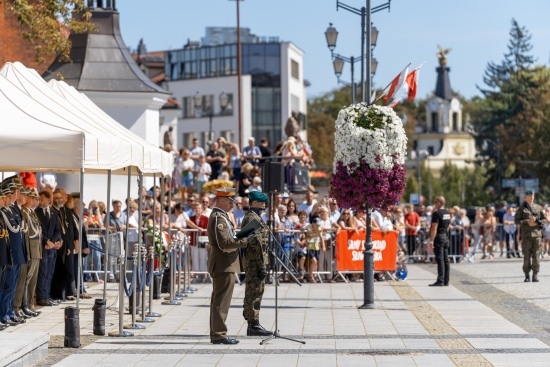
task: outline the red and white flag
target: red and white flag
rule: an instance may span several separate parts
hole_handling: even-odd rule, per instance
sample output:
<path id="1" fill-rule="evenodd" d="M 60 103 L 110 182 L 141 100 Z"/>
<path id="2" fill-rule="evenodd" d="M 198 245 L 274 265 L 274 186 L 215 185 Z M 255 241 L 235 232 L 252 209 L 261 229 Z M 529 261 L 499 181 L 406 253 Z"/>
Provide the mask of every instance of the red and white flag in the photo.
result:
<path id="1" fill-rule="evenodd" d="M 390 108 L 394 108 L 402 99 L 403 98 L 399 98 L 394 100 L 388 105 Z"/>
<path id="2" fill-rule="evenodd" d="M 410 66 L 410 62 L 403 70 L 403 71 L 396 76 L 392 81 L 384 90 L 382 94 L 383 95 L 385 95 L 384 99 L 384 103 L 388 103 L 386 102 L 391 99 L 400 90 L 404 83 L 408 72 L 408 67 Z"/>
<path id="3" fill-rule="evenodd" d="M 406 76 L 405 81 L 407 92 L 407 97 L 409 101 L 414 99 L 416 97 L 417 91 L 417 85 L 419 74 L 420 69 L 423 65 L 425 63 L 421 64 L 421 65 Z"/>

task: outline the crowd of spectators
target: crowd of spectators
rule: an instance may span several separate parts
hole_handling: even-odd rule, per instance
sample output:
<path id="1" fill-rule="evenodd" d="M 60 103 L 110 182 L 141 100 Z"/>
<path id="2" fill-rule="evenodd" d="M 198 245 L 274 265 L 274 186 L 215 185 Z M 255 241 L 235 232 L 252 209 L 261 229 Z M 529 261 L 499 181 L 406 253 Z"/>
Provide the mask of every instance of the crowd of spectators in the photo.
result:
<path id="1" fill-rule="evenodd" d="M 192 193 L 199 194 L 204 191 L 204 185 L 209 181 L 217 180 L 230 181 L 241 197 L 246 195 L 250 190 L 261 190 L 261 171 L 264 163 L 270 161 L 283 162 L 285 173 L 285 183 L 290 192 L 296 183 L 294 172 L 296 165 L 310 169 L 314 162 L 310 146 L 298 134 L 278 143 L 273 151 L 269 146 L 268 139 L 262 138 L 258 146 L 254 137 L 249 138 L 246 146 L 242 148 L 237 144 L 226 141 L 222 136 L 212 142 L 207 150 L 199 145 L 199 140 L 195 138 L 192 142 L 192 147 L 180 147 L 177 151 L 171 143 L 164 145 L 164 150 L 172 154 L 174 158 L 174 166 L 172 187 L 177 191 L 179 198 L 186 200 Z M 167 143 L 171 139 L 165 139 Z"/>

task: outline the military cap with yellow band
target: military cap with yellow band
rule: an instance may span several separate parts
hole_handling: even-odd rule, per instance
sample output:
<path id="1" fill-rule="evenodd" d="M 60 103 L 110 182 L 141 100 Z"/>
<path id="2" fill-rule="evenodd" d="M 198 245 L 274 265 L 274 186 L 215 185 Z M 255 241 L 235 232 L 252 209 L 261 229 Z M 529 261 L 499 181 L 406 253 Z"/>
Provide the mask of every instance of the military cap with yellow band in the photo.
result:
<path id="1" fill-rule="evenodd" d="M 229 199 L 234 202 L 236 202 L 235 199 L 236 189 L 234 188 L 221 188 L 216 190 L 216 197 L 224 197 Z"/>
<path id="2" fill-rule="evenodd" d="M 29 188 L 30 191 L 29 192 L 28 196 L 34 198 L 38 199 L 39 197 L 38 190 L 37 192 L 36 188 Z"/>

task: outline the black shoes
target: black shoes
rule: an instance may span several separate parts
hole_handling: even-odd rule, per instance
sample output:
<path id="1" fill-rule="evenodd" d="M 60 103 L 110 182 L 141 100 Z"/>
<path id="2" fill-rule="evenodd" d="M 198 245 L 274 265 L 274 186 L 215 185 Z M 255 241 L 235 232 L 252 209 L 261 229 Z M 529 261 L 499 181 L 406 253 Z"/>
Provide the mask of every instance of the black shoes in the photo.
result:
<path id="1" fill-rule="evenodd" d="M 22 311 L 25 315 L 33 317 L 37 317 L 41 312 L 35 311 L 27 307 L 22 307 Z"/>
<path id="2" fill-rule="evenodd" d="M 16 316 L 21 319 L 25 320 L 28 319 L 29 319 L 33 316 L 27 315 L 22 311 L 18 311 L 20 312 L 15 312 Z"/>
<path id="3" fill-rule="evenodd" d="M 432 284 L 429 284 L 429 286 L 444 286 L 444 283 L 438 282 L 436 282 Z"/>
<path id="4" fill-rule="evenodd" d="M 37 305 L 42 306 L 51 306 L 55 305 L 50 301 L 48 300 L 39 300 L 38 302 L 37 300 Z"/>
<path id="5" fill-rule="evenodd" d="M 10 319 L 0 322 L 4 325 L 9 326 L 15 326 L 19 325 L 19 323 L 11 321 L 11 319 Z"/>
<path id="6" fill-rule="evenodd" d="M 22 318 L 15 316 L 10 318 L 11 321 L 17 323 L 17 324 L 21 324 L 26 323 L 26 320 Z"/>
<path id="7" fill-rule="evenodd" d="M 248 324 L 247 332 L 247 336 L 270 336 L 274 334 L 272 332 L 267 330 L 259 324 L 259 321 L 249 321 Z"/>
<path id="8" fill-rule="evenodd" d="M 530 280 L 529 273 L 526 273 L 525 276 L 524 282 L 530 282 Z"/>
<path id="9" fill-rule="evenodd" d="M 237 344 L 240 342 L 236 339 L 226 338 L 218 340 L 212 340 L 211 343 L 214 344 L 218 344 L 233 345 Z"/>
<path id="10" fill-rule="evenodd" d="M 532 278 L 532 282 L 539 282 L 537 275 L 538 274 L 533 274 Z"/>

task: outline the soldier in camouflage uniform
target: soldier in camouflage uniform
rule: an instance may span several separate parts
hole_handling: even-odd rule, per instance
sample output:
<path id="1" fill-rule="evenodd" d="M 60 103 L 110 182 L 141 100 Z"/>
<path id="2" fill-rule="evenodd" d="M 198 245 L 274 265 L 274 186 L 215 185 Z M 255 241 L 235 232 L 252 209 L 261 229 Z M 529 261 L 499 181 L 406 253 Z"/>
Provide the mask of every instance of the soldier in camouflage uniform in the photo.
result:
<path id="1" fill-rule="evenodd" d="M 265 223 L 262 228 L 258 228 L 254 233 L 253 240 L 248 244 L 244 258 L 245 277 L 246 285 L 243 309 L 243 316 L 248 321 L 247 336 L 269 336 L 273 334 L 261 326 L 259 322 L 259 317 L 261 302 L 263 296 L 265 284 L 265 278 L 267 274 L 269 237 L 269 231 Z M 243 219 L 241 227 L 243 227 L 251 221 L 255 219 L 261 223 L 263 222 L 259 215 L 259 211 L 265 209 L 268 199 L 267 195 L 258 191 L 253 191 L 248 195 L 251 209 L 246 214 Z"/>
<path id="2" fill-rule="evenodd" d="M 539 282 L 537 275 L 540 269 L 540 261 L 541 247 L 542 229 L 546 221 L 546 216 L 542 207 L 534 203 L 534 190 L 529 189 L 525 193 L 525 201 L 518 210 L 515 216 L 515 223 L 520 226 L 520 232 L 522 243 L 522 248 L 524 259 L 523 270 L 525 274 L 524 282 L 530 282 L 530 272 L 532 269 L 532 282 Z"/>

